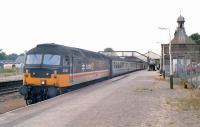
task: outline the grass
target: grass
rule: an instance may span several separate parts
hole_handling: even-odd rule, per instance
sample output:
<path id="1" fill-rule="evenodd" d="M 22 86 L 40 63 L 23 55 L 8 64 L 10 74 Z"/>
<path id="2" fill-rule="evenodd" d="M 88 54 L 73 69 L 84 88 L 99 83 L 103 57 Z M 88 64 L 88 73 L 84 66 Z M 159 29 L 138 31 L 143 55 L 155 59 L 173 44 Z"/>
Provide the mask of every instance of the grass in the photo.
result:
<path id="1" fill-rule="evenodd" d="M 136 91 L 142 92 L 149 91 L 153 91 L 153 89 L 147 88 L 136 88 L 135 92 Z"/>
<path id="2" fill-rule="evenodd" d="M 178 85 L 180 89 L 184 89 L 191 92 L 189 96 L 188 97 L 180 98 L 170 98 L 165 100 L 166 104 L 170 105 L 172 107 L 176 108 L 178 112 L 179 111 L 200 111 L 200 95 L 199 90 L 194 88 L 194 86 L 190 84 L 186 81 L 181 81 L 176 85 Z M 187 89 L 184 88 L 185 83 L 187 85 Z"/>
<path id="3" fill-rule="evenodd" d="M 164 79 L 162 75 L 158 74 L 160 75 L 153 76 L 154 79 L 160 81 L 165 81 L 167 79 Z"/>
<path id="4" fill-rule="evenodd" d="M 18 69 L 0 69 L 0 77 L 4 77 L 11 76 L 18 75 L 22 74 L 22 70 Z"/>
<path id="5" fill-rule="evenodd" d="M 170 121 L 169 124 L 172 124 L 170 125 L 177 123 L 174 121 Z"/>
<path id="6" fill-rule="evenodd" d="M 200 98 L 198 97 L 194 97 L 190 98 L 182 98 L 170 99 L 166 99 L 166 104 L 171 105 L 169 106 L 175 107 L 178 109 L 176 110 L 183 111 L 200 111 Z"/>

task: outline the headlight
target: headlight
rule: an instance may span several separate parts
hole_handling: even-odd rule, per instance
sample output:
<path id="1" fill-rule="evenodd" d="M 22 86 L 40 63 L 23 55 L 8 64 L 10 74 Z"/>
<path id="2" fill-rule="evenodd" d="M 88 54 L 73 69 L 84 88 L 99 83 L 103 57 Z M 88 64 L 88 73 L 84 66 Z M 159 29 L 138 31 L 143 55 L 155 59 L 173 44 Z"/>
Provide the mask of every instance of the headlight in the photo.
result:
<path id="1" fill-rule="evenodd" d="M 42 81 L 41 84 L 44 85 L 45 83 L 45 81 Z"/>

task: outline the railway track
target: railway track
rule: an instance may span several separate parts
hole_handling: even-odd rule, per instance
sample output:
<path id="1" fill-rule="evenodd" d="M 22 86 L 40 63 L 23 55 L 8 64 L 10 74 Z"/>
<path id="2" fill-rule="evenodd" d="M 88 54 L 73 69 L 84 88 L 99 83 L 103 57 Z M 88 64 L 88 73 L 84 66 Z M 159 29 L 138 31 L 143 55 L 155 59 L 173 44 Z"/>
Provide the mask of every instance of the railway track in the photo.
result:
<path id="1" fill-rule="evenodd" d="M 12 93 L 17 92 L 20 86 L 21 84 L 22 86 L 22 80 L 15 80 L 17 81 L 12 81 L 0 82 L 0 96 L 3 95 L 9 94 Z"/>

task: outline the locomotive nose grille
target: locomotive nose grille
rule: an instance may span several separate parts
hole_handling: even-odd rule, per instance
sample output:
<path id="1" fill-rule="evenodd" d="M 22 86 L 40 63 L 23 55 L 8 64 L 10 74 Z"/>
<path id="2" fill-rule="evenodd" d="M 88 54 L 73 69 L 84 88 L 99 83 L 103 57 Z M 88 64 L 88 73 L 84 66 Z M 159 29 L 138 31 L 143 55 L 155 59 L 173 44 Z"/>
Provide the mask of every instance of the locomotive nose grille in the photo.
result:
<path id="1" fill-rule="evenodd" d="M 31 69 L 30 71 L 31 77 L 38 78 L 50 78 L 52 73 L 53 73 L 51 70 L 47 69 L 43 69 L 39 68 L 41 69 Z"/>

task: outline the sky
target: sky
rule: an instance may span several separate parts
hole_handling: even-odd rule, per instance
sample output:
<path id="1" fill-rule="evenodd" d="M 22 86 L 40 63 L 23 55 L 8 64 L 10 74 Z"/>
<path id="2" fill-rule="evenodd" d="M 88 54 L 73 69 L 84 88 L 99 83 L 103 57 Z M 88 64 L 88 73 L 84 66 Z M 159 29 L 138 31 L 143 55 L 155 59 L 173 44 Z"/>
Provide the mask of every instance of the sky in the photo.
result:
<path id="1" fill-rule="evenodd" d="M 52 43 L 61 44 L 67 46 L 80 48 L 97 52 L 97 51 L 101 51 L 108 47 L 112 48 L 119 51 L 137 51 L 144 53 L 151 51 L 160 54 L 160 43 L 169 43 L 169 35 L 167 30 L 159 30 L 158 27 L 165 27 L 170 28 L 170 32 L 172 39 L 177 25 L 177 19 L 180 14 L 180 10 L 186 21 L 185 23 L 185 27 L 187 35 L 198 32 L 200 33 L 200 17 L 199 13 L 200 11 L 199 2 L 195 0 L 130 0 L 0 0 L 0 49 L 1 49 L 8 54 L 13 53 L 19 54 L 31 49 L 38 44 L 45 43 Z"/>

